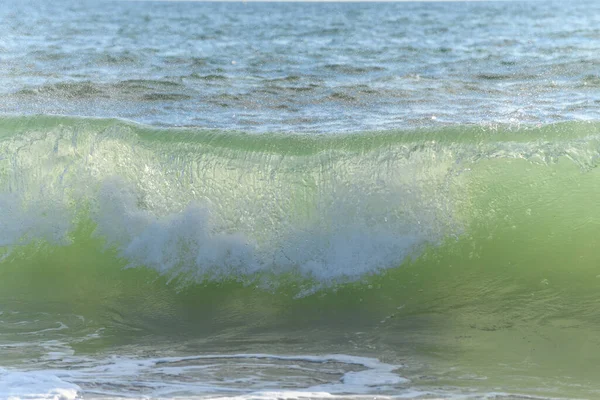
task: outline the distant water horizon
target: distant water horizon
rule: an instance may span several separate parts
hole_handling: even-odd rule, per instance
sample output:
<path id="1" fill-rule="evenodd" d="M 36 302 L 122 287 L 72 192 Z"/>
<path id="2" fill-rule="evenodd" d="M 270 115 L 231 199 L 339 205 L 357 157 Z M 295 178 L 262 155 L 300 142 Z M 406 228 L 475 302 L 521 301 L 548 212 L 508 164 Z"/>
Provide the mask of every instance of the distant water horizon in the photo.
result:
<path id="1" fill-rule="evenodd" d="M 550 2 L 402 3 L 381 4 L 293 3 L 266 4 L 218 3 L 63 2 L 60 14 L 48 2 L 16 2 L 0 12 L 5 23 L 2 29 L 3 72 L 0 81 L 3 103 L 0 112 L 8 115 L 45 114 L 123 118 L 151 125 L 233 129 L 251 132 L 313 132 L 324 133 L 472 124 L 545 124 L 570 120 L 594 120 L 598 118 L 598 75 L 595 58 L 598 6 L 595 2 L 577 2 L 568 6 Z"/>

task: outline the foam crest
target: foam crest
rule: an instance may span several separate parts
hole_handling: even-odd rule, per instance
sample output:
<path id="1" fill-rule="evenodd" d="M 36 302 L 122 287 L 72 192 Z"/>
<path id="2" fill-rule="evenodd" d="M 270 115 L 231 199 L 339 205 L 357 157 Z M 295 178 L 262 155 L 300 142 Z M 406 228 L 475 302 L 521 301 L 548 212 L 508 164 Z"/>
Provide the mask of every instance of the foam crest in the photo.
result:
<path id="1" fill-rule="evenodd" d="M 130 260 L 130 266 L 146 265 L 166 274 L 176 276 L 181 274 L 199 278 L 221 278 L 238 274 L 251 274 L 257 270 L 252 244 L 241 233 L 227 233 L 220 230 L 211 219 L 210 211 L 196 203 L 190 204 L 181 212 L 158 216 L 148 210 L 140 209 L 136 202 L 136 194 L 122 182 L 118 180 L 109 180 L 104 183 L 98 197 L 97 224 L 97 233 L 108 240 L 110 244 L 119 248 L 123 256 Z"/>
<path id="2" fill-rule="evenodd" d="M 81 389 L 78 385 L 64 381 L 61 378 L 49 371 L 12 371 L 0 368 L 0 400 L 76 400 Z"/>
<path id="3" fill-rule="evenodd" d="M 239 226 L 240 231 L 232 230 L 225 224 L 219 222 L 224 218 L 207 203 L 192 202 L 180 211 L 161 215 L 144 208 L 139 201 L 141 194 L 120 179 L 110 179 L 104 182 L 97 198 L 98 206 L 95 212 L 96 234 L 106 239 L 110 245 L 116 247 L 132 266 L 145 265 L 171 277 L 186 278 L 196 281 L 256 278 L 260 274 L 274 275 L 291 273 L 317 282 L 317 286 L 358 279 L 363 275 L 399 265 L 407 255 L 432 238 L 426 230 L 429 226 L 398 219 L 369 226 L 363 218 L 351 217 L 360 209 L 350 210 L 347 203 L 332 203 L 327 211 L 321 208 L 318 220 L 308 220 L 296 225 L 285 223 L 271 224 L 272 229 L 253 236 L 252 230 Z"/>

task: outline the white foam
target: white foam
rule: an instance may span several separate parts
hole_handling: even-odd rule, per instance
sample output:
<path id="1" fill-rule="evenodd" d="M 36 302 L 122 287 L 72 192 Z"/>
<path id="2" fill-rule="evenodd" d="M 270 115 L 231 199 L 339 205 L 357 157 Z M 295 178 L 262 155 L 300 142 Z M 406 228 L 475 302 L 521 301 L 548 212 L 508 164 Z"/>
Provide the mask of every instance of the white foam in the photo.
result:
<path id="1" fill-rule="evenodd" d="M 42 371 L 19 371 L 0 369 L 0 400 L 72 400 L 82 397 L 88 399 L 135 398 L 195 399 L 200 400 L 217 399 L 222 400 L 321 399 L 354 400 L 427 398 L 432 400 L 453 399 L 457 400 L 519 398 L 538 400 L 560 400 L 556 398 L 531 395 L 521 395 L 497 392 L 477 392 L 473 390 L 446 389 L 424 390 L 410 387 L 410 381 L 395 372 L 404 366 L 384 363 L 377 359 L 339 354 L 323 355 L 276 355 L 260 354 L 215 354 L 174 357 L 138 358 L 115 356 L 105 359 L 73 358 L 71 367 L 65 365 L 60 369 L 50 369 Z M 313 386 L 300 384 L 311 382 L 299 380 L 298 371 L 311 371 L 319 380 L 329 377 L 331 382 Z M 279 371 L 266 376 L 265 371 Z M 342 377 L 334 378 L 339 373 Z"/>
<path id="2" fill-rule="evenodd" d="M 365 394 L 375 391 L 381 391 L 410 383 L 408 379 L 402 377 L 393 372 L 403 366 L 383 363 L 376 359 L 372 358 L 335 354 L 318 356 L 312 355 L 294 355 L 288 356 L 264 354 L 235 354 L 231 355 L 206 355 L 176 358 L 167 358 L 157 359 L 153 362 L 159 364 L 208 359 L 220 360 L 269 360 L 312 363 L 317 364 L 324 364 L 332 362 L 365 367 L 365 371 L 346 371 L 338 381 L 320 385 L 308 387 L 304 389 L 287 392 L 291 397 L 306 397 L 304 392 L 329 396 L 342 393 Z M 281 394 L 286 392 L 277 392 Z"/>
<path id="3" fill-rule="evenodd" d="M 188 205 L 183 211 L 158 217 L 148 210 L 140 209 L 136 204 L 136 194 L 118 180 L 110 180 L 105 182 L 100 192 L 98 216 L 97 221 L 99 234 L 121 249 L 122 255 L 131 261 L 131 266 L 143 265 L 152 267 L 161 272 L 170 275 L 185 274 L 189 276 L 201 278 L 211 277 L 220 278 L 236 274 L 247 275 L 256 272 L 258 268 L 253 252 L 253 247 L 242 234 L 219 232 L 211 218 L 210 210 L 195 203 Z"/>
<path id="4" fill-rule="evenodd" d="M 83 388 L 90 384 L 94 393 L 103 396 L 142 396 L 169 398 L 183 394 L 187 396 L 200 397 L 229 395 L 268 398 L 275 392 L 286 398 L 306 398 L 317 392 L 321 398 L 350 393 L 357 395 L 395 390 L 410 382 L 393 372 L 402 366 L 383 363 L 376 359 L 337 354 L 325 355 L 216 354 L 180 357 L 136 358 L 115 356 L 102 360 L 75 360 L 75 367 L 31 372 L 11 372 L 0 370 L 0 393 L 7 396 L 0 399 L 42 399 L 65 400 L 88 394 Z M 298 381 L 297 377 L 290 380 L 285 377 L 289 374 L 293 378 L 298 371 L 323 378 L 328 376 L 333 380 L 329 383 L 311 387 L 311 379 Z M 289 387 L 290 383 L 297 387 L 292 390 L 278 390 L 279 387 Z M 277 370 L 282 372 L 266 376 L 263 372 Z M 114 390 L 116 384 L 126 390 L 119 392 Z M 341 378 L 335 379 L 336 374 L 341 374 Z M 357 371 L 357 367 L 362 367 L 364 371 Z"/>
<path id="5" fill-rule="evenodd" d="M 82 388 L 72 383 L 66 382 L 50 372 L 38 371 L 25 372 L 4 370 L 0 368 L 0 400 L 72 400 L 76 399 Z"/>
<path id="6" fill-rule="evenodd" d="M 29 132 L 2 142 L 0 168 L 15 172 L 0 183 L 0 246 L 15 246 L 27 241 L 40 239 L 59 244 L 67 244 L 72 225 L 89 207 L 99 235 L 129 260 L 131 266 L 148 266 L 170 277 L 182 276 L 193 281 L 233 279 L 256 282 L 262 276 L 285 275 L 313 281 L 316 287 L 357 280 L 365 275 L 396 267 L 426 243 L 437 243 L 441 238 L 456 232 L 454 201 L 450 195 L 448 177 L 455 160 L 451 152 L 440 152 L 433 144 L 414 151 L 401 144 L 378 151 L 355 151 L 333 149 L 316 154 L 292 155 L 214 147 L 192 141 L 181 146 L 160 141 L 144 143 L 128 126 L 118 124 L 98 132 L 86 126 L 64 126 L 52 131 Z"/>
<path id="7" fill-rule="evenodd" d="M 272 230 L 257 234 L 248 227 L 244 230 L 233 231 L 225 226 L 221 218 L 208 203 L 191 202 L 181 211 L 160 215 L 139 206 L 139 195 L 128 185 L 120 180 L 111 179 L 104 182 L 98 198 L 97 223 L 97 234 L 106 238 L 110 244 L 120 249 L 122 255 L 129 260 L 131 266 L 142 265 L 153 268 L 168 276 L 183 276 L 197 280 L 247 279 L 261 273 L 277 275 L 291 273 L 316 281 L 316 287 L 358 279 L 366 274 L 397 266 L 421 244 L 431 240 L 432 236 L 423 229 L 430 225 L 416 226 L 399 221 L 369 226 L 362 221 L 350 218 L 346 215 L 357 212 L 330 204 L 329 221 L 307 221 L 297 224 L 274 225 Z"/>

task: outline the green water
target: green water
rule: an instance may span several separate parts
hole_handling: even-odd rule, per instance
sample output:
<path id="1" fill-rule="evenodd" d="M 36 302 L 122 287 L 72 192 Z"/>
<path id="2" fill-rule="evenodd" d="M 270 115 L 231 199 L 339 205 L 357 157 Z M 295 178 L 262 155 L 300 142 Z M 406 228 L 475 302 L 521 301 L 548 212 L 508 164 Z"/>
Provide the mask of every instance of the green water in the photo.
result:
<path id="1" fill-rule="evenodd" d="M 452 205 L 433 214 L 444 216 L 451 209 L 452 220 L 441 225 L 449 235 L 416 245 L 397 265 L 379 266 L 357 278 L 319 281 L 318 274 L 303 274 L 302 269 L 286 268 L 278 273 L 276 264 L 266 269 L 240 275 L 225 265 L 222 273 L 191 274 L 189 269 L 177 264 L 174 271 L 156 269 L 154 265 L 134 264 L 117 241 L 101 235 L 93 197 L 66 196 L 75 210 L 67 235 L 58 243 L 24 237 L 19 245 L 6 246 L 0 270 L 0 296 L 9 309 L 47 319 L 48 327 L 69 315 L 84 316 L 85 323 L 69 325 L 69 330 L 59 334 L 49 330 L 48 338 L 71 341 L 76 353 L 97 357 L 125 346 L 156 351 L 173 345 L 184 352 L 231 349 L 253 352 L 266 349 L 277 354 L 303 353 L 312 354 L 335 353 L 365 355 L 405 366 L 400 375 L 411 379 L 411 387 L 426 390 L 443 388 L 461 391 L 520 393 L 548 396 L 590 398 L 597 389 L 600 342 L 597 292 L 600 287 L 598 236 L 600 186 L 594 162 L 596 147 L 595 125 L 549 126 L 540 131 L 470 133 L 432 145 L 436 132 L 399 138 L 395 143 L 392 134 L 352 147 L 359 138 L 337 139 L 274 138 L 273 143 L 264 138 L 236 137 L 209 142 L 208 149 L 228 168 L 237 168 L 224 161 L 231 154 L 253 166 L 255 156 L 264 160 L 264 152 L 303 154 L 343 166 L 346 159 L 383 160 L 398 145 L 411 149 L 403 162 L 417 164 L 421 177 L 431 175 L 429 160 L 442 157 L 455 159 L 439 183 Z M 134 145 L 156 152 L 163 143 L 158 130 L 151 137 L 142 132 Z M 107 120 L 65 126 L 60 119 L 54 131 L 66 132 L 106 123 L 113 131 L 122 125 Z M 17 342 L 22 330 L 2 332 L 3 342 Z M 100 327 L 103 331 L 97 341 L 77 341 Z M 369 206 L 345 217 L 357 219 L 371 212 Z M 297 221 L 313 203 L 307 203 L 289 221 Z M 131 125 L 116 136 L 131 141 Z M 381 195 L 374 204 L 389 205 L 390 197 Z M 319 185 L 332 181 L 332 176 L 314 184 L 319 191 L 328 189 Z M 337 178 L 351 179 L 355 175 L 331 171 Z M 191 252 L 194 240 L 176 248 Z M 9 359 L 18 366 L 24 360 L 14 353 Z M 471 147 L 476 142 L 479 149 L 493 149 L 475 154 Z M 514 149 L 528 148 L 527 159 Z M 30 191 L 21 204 L 34 196 Z M 184 139 L 196 141 L 190 132 Z M 443 193 L 435 188 L 424 193 Z M 299 209 L 294 204 L 284 212 Z M 49 162 L 65 162 L 51 157 Z"/>

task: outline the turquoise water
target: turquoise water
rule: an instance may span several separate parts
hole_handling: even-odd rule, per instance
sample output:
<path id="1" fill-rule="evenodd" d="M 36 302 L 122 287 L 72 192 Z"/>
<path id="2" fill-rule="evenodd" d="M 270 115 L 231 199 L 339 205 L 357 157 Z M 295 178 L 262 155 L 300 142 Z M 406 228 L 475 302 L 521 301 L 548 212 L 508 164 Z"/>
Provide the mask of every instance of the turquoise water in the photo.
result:
<path id="1" fill-rule="evenodd" d="M 596 114 L 595 3 L 489 3 L 299 4 L 127 2 L 63 2 L 60 11 L 43 2 L 24 2 L 0 10 L 0 89 L 3 93 L 0 121 L 0 399 L 209 398 L 265 399 L 328 398 L 594 399 L 598 395 L 599 321 L 597 313 L 600 278 L 598 247 L 600 126 Z"/>

